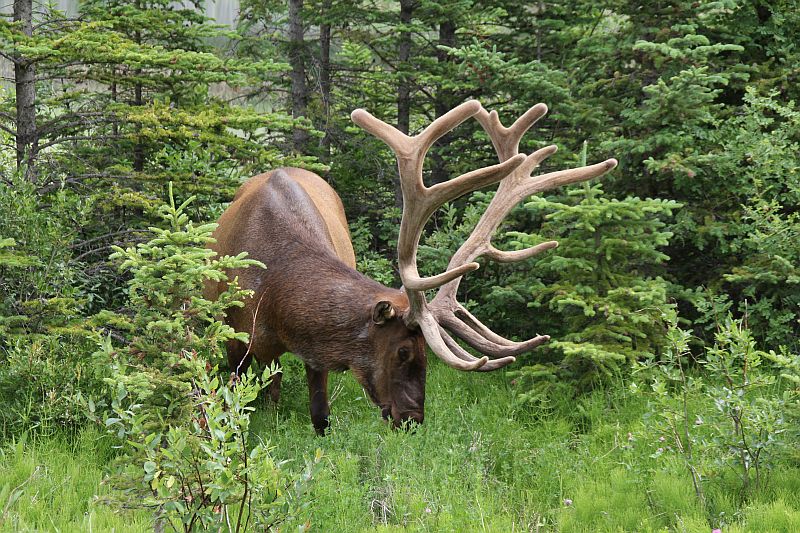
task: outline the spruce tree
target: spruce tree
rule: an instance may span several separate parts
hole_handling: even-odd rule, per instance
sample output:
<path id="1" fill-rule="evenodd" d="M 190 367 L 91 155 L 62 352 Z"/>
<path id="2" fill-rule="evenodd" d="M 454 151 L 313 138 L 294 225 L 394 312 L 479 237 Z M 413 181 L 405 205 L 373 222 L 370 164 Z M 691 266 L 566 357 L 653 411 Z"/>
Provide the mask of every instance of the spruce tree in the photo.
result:
<path id="1" fill-rule="evenodd" d="M 533 299 L 529 304 L 534 314 L 533 320 L 540 332 L 550 334 L 552 339 L 537 358 L 543 358 L 543 364 L 530 365 L 520 370 L 520 377 L 527 378 L 555 375 L 584 388 L 627 369 L 632 361 L 658 353 L 663 345 L 667 318 L 673 307 L 668 298 L 668 284 L 662 277 L 664 263 L 670 258 L 660 250 L 667 245 L 672 234 L 665 223 L 681 205 L 671 200 L 628 198 L 620 200 L 606 196 L 601 184 L 588 184 L 569 190 L 565 198 L 532 197 L 524 209 L 544 219 L 538 233 L 508 232 L 512 245 L 526 247 L 548 240 L 558 240 L 559 247 L 536 262 L 533 281 L 518 281 Z"/>

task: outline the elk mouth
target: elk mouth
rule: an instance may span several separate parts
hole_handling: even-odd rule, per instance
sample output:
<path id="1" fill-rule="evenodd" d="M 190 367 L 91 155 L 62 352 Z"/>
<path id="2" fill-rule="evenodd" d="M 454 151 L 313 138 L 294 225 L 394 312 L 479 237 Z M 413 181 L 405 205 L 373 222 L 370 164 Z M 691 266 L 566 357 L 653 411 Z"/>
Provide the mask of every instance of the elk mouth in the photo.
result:
<path id="1" fill-rule="evenodd" d="M 422 425 L 424 418 L 424 412 L 416 409 L 405 411 L 400 411 L 395 408 L 391 414 L 391 418 L 393 426 L 396 429 L 404 428 L 405 429 L 410 429 L 417 425 Z"/>
<path id="2" fill-rule="evenodd" d="M 417 425 L 422 424 L 424 419 L 424 412 L 415 410 L 400 412 L 387 405 L 381 405 L 381 415 L 384 420 L 391 422 L 394 429 L 399 429 L 401 428 L 410 429 Z"/>
<path id="3" fill-rule="evenodd" d="M 411 432 L 415 432 L 416 428 L 423 423 L 424 415 L 419 412 L 412 412 L 401 415 L 400 417 L 392 419 L 393 427 L 395 429 L 403 429 Z"/>

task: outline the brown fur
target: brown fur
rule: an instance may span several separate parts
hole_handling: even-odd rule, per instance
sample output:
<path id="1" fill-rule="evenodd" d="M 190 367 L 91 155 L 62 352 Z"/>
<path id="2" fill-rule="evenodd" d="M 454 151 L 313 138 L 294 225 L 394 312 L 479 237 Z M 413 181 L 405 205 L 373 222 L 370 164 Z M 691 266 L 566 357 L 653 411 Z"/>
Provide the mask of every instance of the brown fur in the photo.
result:
<path id="1" fill-rule="evenodd" d="M 231 310 L 226 320 L 235 330 L 252 333 L 249 347 L 235 341 L 228 345 L 229 364 L 235 369 L 244 370 L 253 356 L 262 364 L 274 363 L 284 352 L 291 351 L 306 364 L 313 425 L 319 433 L 328 426 L 327 375 L 328 371 L 350 369 L 374 402 L 382 408 L 384 416 L 391 414 L 396 424 L 408 419 L 423 422 L 426 359 L 424 339 L 419 331 L 407 329 L 401 317 L 409 308 L 408 298 L 402 291 L 386 287 L 355 271 L 355 258 L 341 201 L 333 189 L 317 175 L 301 169 L 286 168 L 252 178 L 240 188 L 231 204 L 220 218 L 213 247 L 220 255 L 234 255 L 243 251 L 266 265 L 267 269 L 252 268 L 229 272 L 230 277 L 238 276 L 240 285 L 255 292 L 242 307 Z M 372 317 L 381 302 L 389 302 L 395 316 L 376 322 Z M 215 297 L 225 288 L 225 284 L 210 284 L 206 291 L 208 297 Z M 277 401 L 280 383 L 277 379 L 270 388 L 271 396 Z"/>

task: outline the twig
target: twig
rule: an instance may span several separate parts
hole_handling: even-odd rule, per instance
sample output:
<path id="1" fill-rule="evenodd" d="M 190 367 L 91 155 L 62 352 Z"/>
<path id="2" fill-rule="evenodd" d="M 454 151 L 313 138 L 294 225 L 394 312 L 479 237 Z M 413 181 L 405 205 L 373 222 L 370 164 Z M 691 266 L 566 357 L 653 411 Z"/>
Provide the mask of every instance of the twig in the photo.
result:
<path id="1" fill-rule="evenodd" d="M 249 355 L 250 355 L 254 340 L 255 336 L 256 319 L 258 314 L 259 309 L 265 295 L 266 295 L 266 291 L 263 291 L 260 297 L 255 310 L 253 314 L 253 320 L 250 337 L 247 349 L 236 368 L 235 373 L 237 377 L 240 375 L 240 371 L 242 366 Z"/>

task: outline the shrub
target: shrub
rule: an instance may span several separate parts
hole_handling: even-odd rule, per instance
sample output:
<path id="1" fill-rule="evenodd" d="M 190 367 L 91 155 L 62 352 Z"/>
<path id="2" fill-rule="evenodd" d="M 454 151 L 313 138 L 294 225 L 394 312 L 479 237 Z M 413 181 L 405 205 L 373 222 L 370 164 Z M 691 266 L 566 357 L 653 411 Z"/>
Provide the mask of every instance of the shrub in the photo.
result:
<path id="1" fill-rule="evenodd" d="M 250 404 L 269 381 L 273 369 L 260 376 L 250 374 L 230 381 L 218 373 L 216 364 L 222 359 L 224 343 L 234 338 L 247 343 L 247 334 L 236 332 L 222 322 L 226 309 L 241 305 L 241 299 L 251 294 L 226 277 L 225 269 L 264 267 L 260 263 L 245 258 L 244 252 L 236 257 L 218 257 L 207 247 L 216 224 L 194 225 L 184 211 L 193 198 L 176 207 L 170 185 L 169 202 L 159 212 L 168 225 L 167 229 L 151 228 L 152 240 L 125 250 L 118 248 L 111 258 L 121 262 L 120 268 L 130 272 L 128 310 L 123 314 L 103 313 L 99 316 L 115 334 L 98 332 L 97 368 L 105 378 L 110 401 L 87 401 L 87 406 L 120 440 L 123 452 L 112 484 L 120 490 L 111 501 L 121 505 L 150 508 L 155 512 L 157 523 L 188 531 L 196 528 L 238 530 L 252 526 L 258 531 L 271 527 L 298 509 L 299 499 L 319 459 L 319 455 L 299 478 L 291 481 L 271 458 L 267 443 L 252 444 L 249 429 Z M 228 281 L 228 288 L 215 302 L 202 297 L 203 283 L 210 281 Z"/>
<path id="2" fill-rule="evenodd" d="M 82 265 L 73 259 L 72 246 L 86 206 L 80 198 L 66 190 L 39 191 L 18 172 L 8 171 L 8 179 L 0 181 L 0 308 L 0 402 L 4 406 L 0 413 L 0 436 L 17 435 L 22 432 L 49 433 L 59 427 L 74 426 L 85 421 L 77 394 L 96 390 L 100 385 L 91 372 L 91 343 L 87 342 L 81 314 L 90 295 L 86 289 Z M 0 175 L 11 165 L 0 158 Z"/>
<path id="3" fill-rule="evenodd" d="M 78 227 L 83 219 L 84 205 L 76 195 L 64 190 L 41 193 L 17 172 L 7 181 L 0 181 L 0 280 L 3 290 L 0 294 L 0 347 L 7 346 L 15 339 L 28 339 L 62 331 L 76 324 L 86 297 L 82 285 L 81 265 L 73 260 L 71 250 Z"/>
<path id="4" fill-rule="evenodd" d="M 713 346 L 706 349 L 705 358 L 699 361 L 700 369 L 693 369 L 689 347 L 690 334 L 677 327 L 675 317 L 667 335 L 671 343 L 660 358 L 652 358 L 638 367 L 639 372 L 644 370 L 653 392 L 645 425 L 649 440 L 664 442 L 654 453 L 654 457 L 676 455 L 683 460 L 692 478 L 697 496 L 704 503 L 703 483 L 710 478 L 722 478 L 729 472 L 735 473 L 742 500 L 762 486 L 765 471 L 775 463 L 779 454 L 794 453 L 797 442 L 797 427 L 793 426 L 790 414 L 800 398 L 800 389 L 797 371 L 800 367 L 800 356 L 788 354 L 784 349 L 778 354 L 757 349 L 753 336 L 743 320 L 735 320 L 730 317 L 719 327 Z"/>

